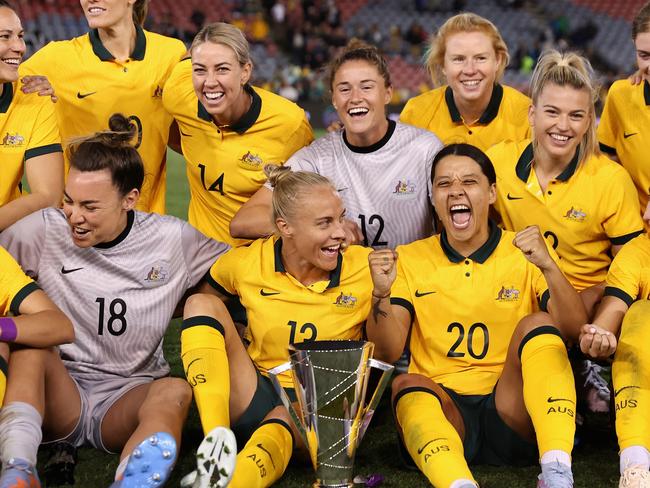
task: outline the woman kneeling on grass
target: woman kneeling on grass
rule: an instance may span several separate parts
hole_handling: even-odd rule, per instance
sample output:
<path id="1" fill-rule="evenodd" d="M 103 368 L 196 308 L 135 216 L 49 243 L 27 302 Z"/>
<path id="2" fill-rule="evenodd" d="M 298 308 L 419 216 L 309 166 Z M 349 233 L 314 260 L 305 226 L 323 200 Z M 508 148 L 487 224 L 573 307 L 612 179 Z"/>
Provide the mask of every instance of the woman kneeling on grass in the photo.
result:
<path id="1" fill-rule="evenodd" d="M 289 344 L 317 340 L 360 339 L 364 336 L 375 344 L 374 355 L 379 359 L 392 362 L 400 356 L 401 349 L 390 356 L 385 353 L 391 348 L 392 334 L 376 326 L 364 327 L 370 308 L 372 284 L 367 258 L 378 251 L 353 245 L 342 251 L 345 234 L 345 210 L 336 189 L 328 179 L 318 174 L 269 165 L 265 169 L 274 188 L 272 199 L 276 236 L 234 249 L 218 259 L 210 271 L 209 285 L 204 291 L 226 299 L 238 296 L 247 312 L 249 323 L 247 333 L 250 344 L 245 348 L 222 301 L 207 294 L 197 294 L 188 299 L 185 309 L 182 336 L 182 358 L 188 380 L 192 384 L 206 438 L 197 452 L 197 471 L 187 478 L 187 484 L 197 488 L 230 486 L 239 488 L 268 487 L 281 477 L 292 455 L 297 432 L 266 374 L 268 370 L 288 360 Z M 286 388 L 294 387 L 289 373 L 280 376 L 280 382 Z M 236 458 L 235 440 L 230 427 L 242 449 Z"/>
<path id="2" fill-rule="evenodd" d="M 217 257 L 228 247 L 205 237 L 184 221 L 171 217 L 134 211 L 144 179 L 143 162 L 131 142 L 136 135 L 136 126 L 122 115 L 113 115 L 108 130 L 73 143 L 69 149 L 70 168 L 65 189 L 63 209 L 49 208 L 29 215 L 0 234 L 0 242 L 73 321 L 77 341 L 54 350 L 22 349 L 11 354 L 11 369 L 3 412 L 19 401 L 34 408 L 2 416 L 0 423 L 0 456 L 5 460 L 26 452 L 34 460 L 42 435 L 48 441 L 64 440 L 76 446 L 88 444 L 108 452 L 122 452 L 113 487 L 158 486 L 164 484 L 175 461 L 182 428 L 191 400 L 191 389 L 183 379 L 167 377 L 170 369 L 162 354 L 162 340 L 176 306 L 187 289 L 197 284 Z M 26 486 L 38 485 L 34 467 L 24 470 Z M 0 487 L 23 485 L 6 484 L 3 476 Z"/>
<path id="3" fill-rule="evenodd" d="M 571 459 L 575 427 L 575 387 L 563 337 L 576 337 L 586 314 L 580 298 L 563 275 L 537 227 L 529 227 L 517 233 L 500 230 L 488 217 L 489 208 L 496 198 L 494 165 L 480 149 L 466 144 L 453 144 L 442 149 L 432 163 L 433 204 L 443 224 L 443 233 L 371 257 L 373 281 L 373 309 L 366 327 L 394 331 L 393 354 L 402 350 L 410 329 L 411 361 L 408 374 L 397 377 L 393 383 L 393 403 L 402 440 L 416 464 L 436 488 L 466 488 L 478 486 L 467 463 L 511 465 L 531 462 L 539 451 L 542 471 L 537 487 L 564 488 L 573 486 Z"/>

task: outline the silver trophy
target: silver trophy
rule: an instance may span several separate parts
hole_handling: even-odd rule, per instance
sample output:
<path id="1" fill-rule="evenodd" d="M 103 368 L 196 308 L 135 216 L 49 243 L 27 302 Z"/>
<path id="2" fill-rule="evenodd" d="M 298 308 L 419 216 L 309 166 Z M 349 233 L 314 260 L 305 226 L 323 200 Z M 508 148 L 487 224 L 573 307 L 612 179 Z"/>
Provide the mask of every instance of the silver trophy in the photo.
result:
<path id="1" fill-rule="evenodd" d="M 315 488 L 352 487 L 354 457 L 358 446 L 363 437 L 382 394 L 389 381 L 394 366 L 371 358 L 375 344 L 370 342 L 341 340 L 343 341 L 320 341 L 306 342 L 289 346 L 290 361 L 268 371 L 275 388 L 297 427 L 308 449 L 316 474 Z M 276 376 L 292 369 L 294 386 L 300 408 L 296 411 Z M 366 406 L 366 394 L 371 368 L 376 368 L 383 372 Z"/>

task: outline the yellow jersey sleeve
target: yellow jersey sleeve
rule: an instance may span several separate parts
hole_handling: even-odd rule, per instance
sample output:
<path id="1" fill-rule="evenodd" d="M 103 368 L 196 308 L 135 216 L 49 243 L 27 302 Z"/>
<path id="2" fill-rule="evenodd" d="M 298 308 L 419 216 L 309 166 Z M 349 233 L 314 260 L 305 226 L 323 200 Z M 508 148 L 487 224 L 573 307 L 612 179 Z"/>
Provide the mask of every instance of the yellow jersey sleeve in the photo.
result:
<path id="1" fill-rule="evenodd" d="M 28 277 L 24 273 L 18 264 L 4 248 L 0 247 L 0 316 L 4 316 L 11 312 L 15 315 L 19 313 L 20 305 L 25 298 L 34 291 L 38 289 L 37 285 Z"/>
<path id="2" fill-rule="evenodd" d="M 55 152 L 62 152 L 61 139 L 58 127 L 54 106 L 49 97 L 41 97 L 36 94 L 30 94 L 33 99 L 32 101 L 35 109 L 33 132 L 26 147 L 25 156 L 25 161 L 35 157 Z"/>
<path id="3" fill-rule="evenodd" d="M 397 272 L 395 281 L 392 286 L 391 291 L 391 296 L 390 301 L 391 305 L 398 305 L 403 307 L 409 312 L 412 324 L 415 317 L 415 310 L 412 301 L 412 295 L 404 268 L 398 257 L 397 266 Z M 399 250 L 401 246 L 398 246 L 396 250 L 399 256 Z"/>
<path id="4" fill-rule="evenodd" d="M 621 166 L 614 166 L 615 170 L 606 188 L 608 193 L 600 197 L 601 204 L 606 204 L 607 208 L 602 226 L 613 245 L 623 245 L 641 232 L 644 227 L 641 215 L 636 189 L 628 173 Z"/>
<path id="5" fill-rule="evenodd" d="M 234 248 L 229 250 L 220 256 L 210 268 L 207 278 L 208 283 L 216 290 L 220 293 L 229 297 L 233 297 L 238 295 L 236 279 L 242 269 L 241 266 L 246 266 L 247 260 L 248 248 L 243 247 L 241 248 Z"/>
<path id="6" fill-rule="evenodd" d="M 650 299 L 650 240 L 647 234 L 643 234 L 626 244 L 616 255 L 608 271 L 606 282 L 605 296 L 616 296 L 625 302 L 629 308 L 636 299 Z"/>
<path id="7" fill-rule="evenodd" d="M 620 133 L 619 120 L 619 116 L 617 112 L 616 101 L 616 90 L 613 84 L 609 91 L 597 129 L 597 136 L 602 150 L 609 154 L 616 154 L 616 134 Z"/>

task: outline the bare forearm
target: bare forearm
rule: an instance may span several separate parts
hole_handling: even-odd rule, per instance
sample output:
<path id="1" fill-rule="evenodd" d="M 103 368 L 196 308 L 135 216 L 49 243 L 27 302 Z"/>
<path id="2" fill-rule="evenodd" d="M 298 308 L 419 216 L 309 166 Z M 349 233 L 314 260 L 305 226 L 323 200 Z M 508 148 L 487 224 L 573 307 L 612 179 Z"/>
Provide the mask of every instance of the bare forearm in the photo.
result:
<path id="1" fill-rule="evenodd" d="M 390 297 L 379 298 L 373 297 L 371 311 L 366 323 L 366 334 L 369 340 L 375 344 L 375 358 L 391 363 L 395 362 L 401 355 L 405 344 L 408 329 L 396 315 L 394 308 L 390 303 Z"/>
<path id="2" fill-rule="evenodd" d="M 569 339 L 576 340 L 579 336 L 582 325 L 587 322 L 588 318 L 584 305 L 578 293 L 569 282 L 556 264 L 555 266 L 543 272 L 549 287 L 550 299 L 550 312 L 556 324 L 561 330 L 564 336 Z"/>
<path id="3" fill-rule="evenodd" d="M 17 334 L 15 342 L 19 344 L 34 347 L 50 347 L 74 341 L 74 332 L 72 324 L 65 314 L 58 310 L 46 310 L 26 315 L 20 315 L 13 318 L 16 326 Z"/>
<path id="4" fill-rule="evenodd" d="M 269 207 L 260 205 L 255 205 L 250 207 L 242 208 L 235 216 L 230 224 L 230 233 L 233 238 L 248 239 L 255 239 L 268 236 L 274 233 L 275 229 L 271 220 L 271 211 Z"/>
<path id="5" fill-rule="evenodd" d="M 0 231 L 5 229 L 22 218 L 40 209 L 52 206 L 57 206 L 60 202 L 60 196 L 32 193 L 34 194 L 27 194 L 0 207 Z"/>

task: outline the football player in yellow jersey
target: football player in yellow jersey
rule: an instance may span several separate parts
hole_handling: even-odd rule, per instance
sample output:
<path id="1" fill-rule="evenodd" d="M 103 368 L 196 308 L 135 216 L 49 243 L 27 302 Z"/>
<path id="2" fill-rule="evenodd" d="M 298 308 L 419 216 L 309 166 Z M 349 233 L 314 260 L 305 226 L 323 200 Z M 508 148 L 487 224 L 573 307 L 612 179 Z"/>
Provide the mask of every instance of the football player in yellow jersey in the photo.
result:
<path id="1" fill-rule="evenodd" d="M 31 279 L 25 275 L 19 265 L 4 248 L 0 247 L 0 406 L 4 402 L 8 368 L 7 360 L 9 357 L 11 344 L 40 348 L 46 348 L 74 341 L 74 332 L 72 323 Z M 0 486 L 41 486 L 30 484 L 30 480 L 38 480 L 35 470 L 36 458 L 22 448 L 21 444 L 24 438 L 5 439 L 5 445 L 18 455 L 11 459 L 0 459 L 2 466 Z M 43 414 L 25 402 L 10 402 L 15 392 L 22 387 L 17 385 L 8 391 L 4 408 L 0 408 L 0 422 L 19 423 L 19 419 L 12 419 L 17 412 L 40 419 Z M 41 429 L 34 429 L 27 433 L 39 443 L 41 439 Z M 0 21 L 3 14 L 0 9 Z M 20 485 L 21 480 L 26 484 Z"/>
<path id="2" fill-rule="evenodd" d="M 185 308 L 181 344 L 181 353 L 187 379 L 192 386 L 206 437 L 197 454 L 197 471 L 188 475 L 184 484 L 196 488 L 226 485 L 233 473 L 236 451 L 232 428 L 242 449 L 236 457 L 236 468 L 229 486 L 240 488 L 268 487 L 279 479 L 289 462 L 296 442 L 302 444 L 293 425 L 266 375 L 267 370 L 288 360 L 288 344 L 306 341 L 366 338 L 375 343 L 375 357 L 390 361 L 397 359 L 402 350 L 387 354 L 394 340 L 393 333 L 375 326 L 363 326 L 370 312 L 372 284 L 367 257 L 377 251 L 357 246 L 350 246 L 343 251 L 345 210 L 335 188 L 328 179 L 318 174 L 267 165 L 269 180 L 273 186 L 273 218 L 279 235 L 234 249 L 219 258 L 212 267 L 205 291 L 222 297 L 239 296 L 249 318 L 247 337 L 250 342 L 246 350 L 222 302 L 210 295 L 195 295 L 189 298 Z M 290 375 L 279 378 L 284 387 L 293 385 Z M 225 477 L 215 485 L 209 483 L 220 470 Z M 226 445 L 229 455 L 218 456 Z"/>
<path id="3" fill-rule="evenodd" d="M 59 133 L 54 112 L 54 106 L 49 98 L 40 97 L 36 94 L 24 94 L 18 88 L 18 68 L 25 53 L 25 43 L 23 39 L 23 29 L 19 18 L 6 1 L 0 1 L 0 158 L 2 162 L 2 173 L 0 177 L 0 232 L 4 229 L 26 215 L 41 208 L 59 205 L 63 190 L 63 159 Z M 21 195 L 21 181 L 24 171 L 30 188 L 30 194 Z"/>
<path id="4" fill-rule="evenodd" d="M 582 328 L 580 339 L 581 348 L 584 353 L 602 360 L 609 360 L 615 352 L 612 368 L 612 379 L 615 392 L 616 428 L 620 451 L 620 488 L 650 487 L 650 419 L 648 415 L 650 408 L 650 358 L 647 353 L 647 345 L 650 341 L 649 317 L 650 319 L 650 237 L 646 233 L 627 243 L 615 257 L 608 272 L 604 296 L 593 321 Z M 644 214 L 645 223 L 650 223 L 650 204 Z"/>
<path id="5" fill-rule="evenodd" d="M 57 97 L 56 112 L 63 141 L 92 132 L 106 129 L 106 122 L 113 113 L 120 112 L 130 117 L 139 127 L 138 149 L 145 165 L 146 178 L 137 209 L 150 212 L 165 213 L 166 148 L 173 119 L 164 110 L 162 102 L 162 89 L 173 68 L 187 51 L 181 41 L 143 30 L 141 26 L 145 19 L 149 0 L 114 0 L 99 2 L 88 0 L 79 0 L 91 30 L 88 34 L 70 40 L 51 42 L 32 56 L 20 69 L 22 75 L 45 75 L 54 88 Z"/>
<path id="6" fill-rule="evenodd" d="M 617 158 L 630 174 L 638 192 L 641 210 L 645 209 L 650 196 L 650 172 L 646 160 L 647 141 L 650 136 L 650 58 L 650 3 L 646 3 L 639 11 L 632 23 L 632 37 L 635 46 L 638 69 L 636 80 L 626 79 L 616 81 L 609 89 L 598 128 L 598 137 L 602 151 Z"/>
<path id="7" fill-rule="evenodd" d="M 263 168 L 265 164 L 283 164 L 293 153 L 313 140 L 312 131 L 303 110 L 293 103 L 279 96 L 249 84 L 252 68 L 248 43 L 240 30 L 229 24 L 215 23 L 206 26 L 197 34 L 190 49 L 191 59 L 181 62 L 175 69 L 165 87 L 163 98 L 165 108 L 173 115 L 180 128 L 182 150 L 187 162 L 187 173 L 191 194 L 188 213 L 188 221 L 205 235 L 233 245 L 240 245 L 251 241 L 232 238 L 228 227 L 237 210 L 266 182 Z"/>
<path id="8" fill-rule="evenodd" d="M 518 91 L 499 82 L 509 61 L 508 49 L 499 32 L 491 21 L 472 13 L 464 13 L 449 18 L 440 28 L 432 40 L 428 53 L 426 64 L 436 88 L 408 101 L 399 117 L 402 122 L 431 130 L 446 144 L 464 142 L 474 145 L 484 150 L 504 140 L 520 140 L 530 133 L 527 115 L 530 100 Z"/>
<path id="9" fill-rule="evenodd" d="M 575 392 L 573 377 L 563 338 L 577 338 L 585 311 L 578 295 L 561 272 L 537 227 L 531 226 L 517 233 L 502 230 L 488 219 L 489 207 L 496 200 L 495 171 L 488 157 L 477 147 L 465 144 L 454 144 L 444 147 L 434 158 L 432 172 L 433 203 L 444 227 L 441 234 L 390 250 L 382 250 L 370 258 L 373 282 L 373 308 L 366 326 L 394 331 L 395 338 L 390 355 L 400 351 L 410 331 L 411 362 L 408 374 L 399 376 L 393 381 L 393 403 L 402 440 L 413 459 L 434 487 L 473 488 L 478 486 L 467 463 L 516 464 L 533 461 L 538 451 L 542 470 L 537 487 L 572 488 L 571 459 L 575 426 Z"/>

